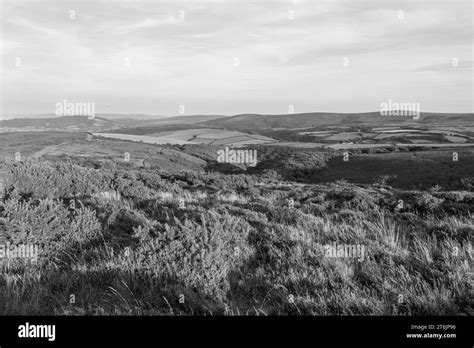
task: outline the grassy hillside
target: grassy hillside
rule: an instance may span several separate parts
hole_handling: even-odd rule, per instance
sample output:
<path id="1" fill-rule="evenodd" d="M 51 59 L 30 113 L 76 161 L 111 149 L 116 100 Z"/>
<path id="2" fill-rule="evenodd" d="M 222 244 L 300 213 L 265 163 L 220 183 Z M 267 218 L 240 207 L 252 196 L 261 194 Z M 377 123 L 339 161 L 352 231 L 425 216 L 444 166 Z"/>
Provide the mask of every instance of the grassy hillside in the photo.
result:
<path id="1" fill-rule="evenodd" d="M 145 135 L 154 134 L 160 132 L 171 132 L 190 129 L 203 129 L 207 127 L 203 125 L 192 125 L 184 123 L 178 123 L 176 124 L 170 124 L 152 125 L 131 127 L 125 129 L 115 130 L 110 133 L 115 133 L 137 135 Z"/>
<path id="2" fill-rule="evenodd" d="M 18 151 L 24 156 L 32 155 L 48 146 L 55 146 L 59 144 L 78 141 L 86 139 L 86 134 L 73 132 L 57 132 L 54 131 L 50 132 L 20 132 L 0 133 L 0 156 L 4 159 L 7 157 L 13 158 Z"/>
<path id="3" fill-rule="evenodd" d="M 438 125 L 442 124 L 447 125 L 472 125 L 474 118 L 474 114 L 452 114 L 430 113 L 421 113 L 420 119 L 415 121 L 412 117 L 385 117 L 381 116 L 379 112 L 369 112 L 367 113 L 312 113 L 272 115 L 246 114 L 202 122 L 202 124 L 230 129 L 247 130 L 285 128 L 284 129 L 318 127 L 331 125 L 352 126 L 362 125 L 393 124 L 434 124 Z"/>
<path id="4" fill-rule="evenodd" d="M 128 125 L 128 126 L 133 128 L 140 127 L 164 127 L 176 125 L 176 126 L 187 125 L 195 125 L 201 122 L 212 120 L 224 117 L 220 115 L 197 115 L 183 116 L 161 117 L 154 117 L 146 115 L 140 116 L 129 117 L 128 115 L 123 115 L 123 117 L 118 116 L 113 118 L 106 116 L 103 118 L 113 119 L 117 122 Z M 193 127 L 197 128 L 198 126 Z"/>

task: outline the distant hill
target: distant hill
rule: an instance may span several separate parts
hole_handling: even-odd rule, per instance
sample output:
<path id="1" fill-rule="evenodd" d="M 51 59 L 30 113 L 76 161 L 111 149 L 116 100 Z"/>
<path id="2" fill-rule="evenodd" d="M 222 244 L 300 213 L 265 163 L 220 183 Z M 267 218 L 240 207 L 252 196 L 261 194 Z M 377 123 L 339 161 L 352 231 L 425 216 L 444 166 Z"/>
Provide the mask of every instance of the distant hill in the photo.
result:
<path id="1" fill-rule="evenodd" d="M 169 124 L 173 123 L 180 124 L 191 124 L 203 122 L 210 121 L 217 119 L 224 119 L 228 117 L 229 116 L 217 115 L 191 115 L 189 116 L 180 116 L 166 117 L 159 120 L 153 121 L 152 125 L 153 124 L 159 125 L 160 124 Z"/>
<path id="2" fill-rule="evenodd" d="M 107 115 L 102 115 L 101 113 L 100 117 L 111 119 L 122 124 L 127 125 L 133 127 L 150 127 L 155 126 L 170 125 L 195 124 L 201 122 L 208 121 L 225 117 L 221 115 L 201 115 L 179 116 L 167 117 L 163 116 L 141 115 L 115 115 L 111 117 Z"/>
<path id="3" fill-rule="evenodd" d="M 330 113 L 318 112 L 316 113 L 286 114 L 280 115 L 245 114 L 205 121 L 200 123 L 208 126 L 219 127 L 223 127 L 229 129 L 252 130 L 259 129 L 275 129 L 282 128 L 286 129 L 299 128 L 305 128 L 336 125 L 342 126 L 359 125 L 363 124 L 368 125 L 385 124 L 392 123 L 399 124 L 410 123 L 458 125 L 474 125 L 474 113 L 459 114 L 449 113 L 421 113 L 419 120 L 415 120 L 411 117 L 401 116 L 381 116 L 379 112 L 357 113 Z"/>
<path id="4" fill-rule="evenodd" d="M 124 114 L 104 113 L 99 113 L 95 116 L 111 120 L 131 119 L 136 120 L 155 120 L 159 119 L 166 118 L 166 116 L 159 115 L 141 114 Z"/>
<path id="5" fill-rule="evenodd" d="M 106 113 L 96 113 L 94 116 L 111 120 L 125 119 L 144 120 L 150 119 L 154 120 L 167 117 L 161 115 L 139 114 L 128 114 Z M 54 113 L 44 113 L 40 114 L 4 114 L 0 115 L 0 120 L 6 120 L 18 118 L 38 119 L 51 118 L 58 118 L 63 117 L 57 115 Z"/>
<path id="6" fill-rule="evenodd" d="M 25 131 L 98 131 L 118 129 L 127 127 L 124 124 L 114 121 L 98 117 L 90 119 L 86 116 L 61 116 L 63 117 L 41 118 L 18 118 L 0 121 L 0 132 Z"/>
<path id="7" fill-rule="evenodd" d="M 138 121 L 136 120 L 145 121 L 155 121 L 169 123 L 196 123 L 219 118 L 228 117 L 223 115 L 200 115 L 178 116 L 169 116 L 146 114 L 139 114 L 101 113 L 95 113 L 96 117 L 112 120 L 129 120 Z M 24 114 L 4 114 L 0 115 L 0 120 L 7 120 L 19 118 L 36 119 L 55 118 L 59 118 L 63 116 L 58 116 L 54 113 L 43 113 L 41 114 L 34 114 L 30 115 Z"/>

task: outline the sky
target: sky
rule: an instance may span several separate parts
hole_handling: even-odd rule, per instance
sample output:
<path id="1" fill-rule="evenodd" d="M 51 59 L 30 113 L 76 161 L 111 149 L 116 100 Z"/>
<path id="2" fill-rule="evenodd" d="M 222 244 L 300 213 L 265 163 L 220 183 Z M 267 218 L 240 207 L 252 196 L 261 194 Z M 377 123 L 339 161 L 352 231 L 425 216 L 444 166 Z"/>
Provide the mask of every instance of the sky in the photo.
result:
<path id="1" fill-rule="evenodd" d="M 260 1 L 256 0 L 186 1 L 1 0 L 1 87 L 0 114 L 26 114 L 55 113 L 56 102 L 94 102 L 96 113 L 143 113 L 168 116 L 202 114 L 234 115 L 244 113 L 278 114 L 308 112 L 353 112 L 378 111 L 383 102 L 418 102 L 422 111 L 439 112 L 473 112 L 473 2 L 469 0 L 434 1 L 430 0 L 326 0 Z"/>

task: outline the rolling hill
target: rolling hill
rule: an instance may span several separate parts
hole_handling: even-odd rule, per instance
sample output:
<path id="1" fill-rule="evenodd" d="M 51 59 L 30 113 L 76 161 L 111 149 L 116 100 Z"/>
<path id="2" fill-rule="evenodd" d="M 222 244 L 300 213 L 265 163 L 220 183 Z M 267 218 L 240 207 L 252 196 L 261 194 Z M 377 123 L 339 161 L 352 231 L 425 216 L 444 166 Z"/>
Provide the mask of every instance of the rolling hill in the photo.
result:
<path id="1" fill-rule="evenodd" d="M 41 118 L 18 118 L 0 121 L 0 132 L 31 131 L 69 131 L 73 132 L 78 131 L 98 131 L 118 129 L 126 127 L 124 124 L 114 121 L 98 117 L 90 119 L 86 116 L 61 116 L 63 117 Z"/>
<path id="2" fill-rule="evenodd" d="M 218 115 L 191 115 L 189 116 L 183 116 L 161 117 L 158 119 L 148 118 L 140 119 L 127 117 L 123 118 L 116 118 L 115 121 L 134 127 L 146 127 L 161 126 L 170 125 L 195 124 L 203 122 L 210 121 L 217 119 L 226 118 L 226 116 Z"/>
<path id="3" fill-rule="evenodd" d="M 219 115 L 200 115 L 180 116 L 166 117 L 166 116 L 142 114 L 121 114 L 103 113 L 97 114 L 93 120 L 89 120 L 87 116 L 57 116 L 51 113 L 17 117 L 5 115 L 0 116 L 0 132 L 11 131 L 39 131 L 43 130 L 52 131 L 95 131 L 120 129 L 132 127 L 158 127 L 195 124 L 216 119 L 225 118 L 225 116 Z"/>
<path id="4" fill-rule="evenodd" d="M 356 125 L 361 125 L 390 124 L 388 123 L 400 124 L 415 123 L 445 125 L 472 125 L 474 122 L 474 114 L 470 113 L 459 114 L 451 113 L 421 113 L 419 120 L 415 120 L 411 117 L 393 116 L 381 116 L 379 112 L 355 113 L 330 113 L 318 112 L 316 113 L 288 114 L 278 115 L 245 114 L 205 121 L 201 123 L 209 126 L 222 127 L 229 129 L 249 130 L 262 129 L 281 129 L 306 128 L 337 125 L 345 126 Z"/>

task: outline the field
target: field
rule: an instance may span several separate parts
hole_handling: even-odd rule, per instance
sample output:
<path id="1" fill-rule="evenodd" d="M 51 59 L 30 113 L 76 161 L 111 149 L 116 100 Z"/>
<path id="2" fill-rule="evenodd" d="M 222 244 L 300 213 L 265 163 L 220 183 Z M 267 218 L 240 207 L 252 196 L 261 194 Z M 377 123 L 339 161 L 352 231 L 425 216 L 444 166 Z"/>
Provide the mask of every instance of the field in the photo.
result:
<path id="1" fill-rule="evenodd" d="M 98 136 L 106 138 L 135 141 L 138 142 L 142 142 L 150 144 L 185 144 L 190 142 L 183 140 L 179 140 L 174 138 L 164 137 L 145 136 L 141 135 L 120 134 L 114 133 L 93 133 L 94 136 Z"/>
<path id="2" fill-rule="evenodd" d="M 275 141 L 271 138 L 255 134 L 250 134 L 234 131 L 228 131 L 220 129 L 198 128 L 189 128 L 189 129 L 170 131 L 152 133 L 145 135 L 140 135 L 116 133 L 94 133 L 94 135 L 109 138 L 136 141 L 140 141 L 152 144 L 197 144 L 220 145 L 238 146 L 245 145 L 271 143 Z"/>
<path id="3" fill-rule="evenodd" d="M 280 128 L 282 127 L 253 129 L 263 135 L 276 139 L 280 143 L 288 143 L 299 144 L 298 147 L 310 147 L 309 143 L 324 144 L 329 148 L 342 149 L 378 147 L 395 146 L 408 146 L 414 144 L 426 144 L 427 147 L 433 146 L 453 146 L 457 144 L 464 144 L 467 146 L 474 144 L 474 128 L 467 126 L 457 126 L 447 127 L 439 125 L 428 125 L 419 123 L 400 125 L 395 126 L 390 124 L 380 128 L 380 124 L 372 124 L 354 124 L 346 127 L 332 125 L 316 126 L 291 129 Z"/>
<path id="4" fill-rule="evenodd" d="M 472 129 L 464 127 L 456 128 L 452 127 L 449 129 L 435 129 L 431 128 L 428 130 L 423 127 L 417 126 L 413 126 L 410 128 L 398 128 L 394 129 L 389 126 L 387 127 L 378 127 L 370 128 L 364 127 L 364 130 L 358 129 L 358 132 L 350 131 L 342 131 L 339 129 L 335 129 L 316 131 L 304 131 L 297 133 L 302 136 L 313 136 L 315 142 L 335 142 L 357 144 L 388 142 L 394 144 L 398 143 L 409 144 L 425 143 L 434 144 L 443 144 L 474 143 L 474 138 L 472 135 Z"/>

